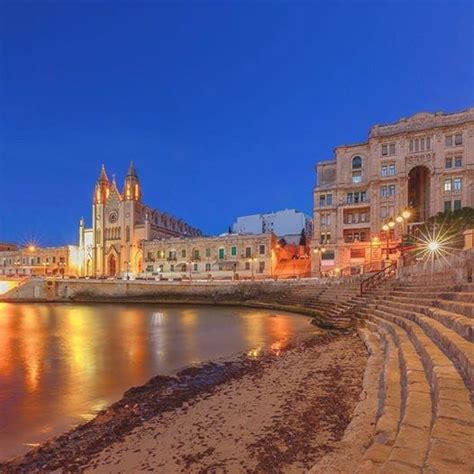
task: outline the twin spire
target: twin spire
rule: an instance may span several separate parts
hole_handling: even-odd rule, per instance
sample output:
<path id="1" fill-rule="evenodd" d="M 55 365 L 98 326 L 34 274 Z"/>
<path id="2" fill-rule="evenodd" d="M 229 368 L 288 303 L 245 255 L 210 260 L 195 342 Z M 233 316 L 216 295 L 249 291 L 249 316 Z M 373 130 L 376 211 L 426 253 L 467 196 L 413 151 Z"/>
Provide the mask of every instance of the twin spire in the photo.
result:
<path id="1" fill-rule="evenodd" d="M 141 191 L 138 176 L 133 161 L 131 161 L 125 178 L 124 187 L 121 196 L 124 200 L 134 200 L 138 201 L 141 200 Z M 94 201 L 96 204 L 105 202 L 109 194 L 111 188 L 115 188 L 117 191 L 117 187 L 114 174 L 112 178 L 112 182 L 109 181 L 104 165 L 102 165 L 98 180 L 97 180 L 95 193 L 94 197 Z"/>

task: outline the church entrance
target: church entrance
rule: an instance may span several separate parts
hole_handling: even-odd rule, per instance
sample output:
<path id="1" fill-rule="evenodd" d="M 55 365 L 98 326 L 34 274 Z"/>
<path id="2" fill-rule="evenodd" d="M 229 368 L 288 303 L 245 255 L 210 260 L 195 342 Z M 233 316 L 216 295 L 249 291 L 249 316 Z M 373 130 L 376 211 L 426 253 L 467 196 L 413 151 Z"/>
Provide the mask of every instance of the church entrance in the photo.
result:
<path id="1" fill-rule="evenodd" d="M 412 220 L 415 222 L 425 222 L 430 216 L 430 170 L 425 166 L 419 165 L 410 170 L 408 177 L 408 204 L 414 214 Z"/>
<path id="2" fill-rule="evenodd" d="M 117 263 L 115 255 L 111 254 L 109 258 L 109 262 L 108 266 L 109 271 L 108 272 L 109 276 L 115 276 L 117 272 Z"/>

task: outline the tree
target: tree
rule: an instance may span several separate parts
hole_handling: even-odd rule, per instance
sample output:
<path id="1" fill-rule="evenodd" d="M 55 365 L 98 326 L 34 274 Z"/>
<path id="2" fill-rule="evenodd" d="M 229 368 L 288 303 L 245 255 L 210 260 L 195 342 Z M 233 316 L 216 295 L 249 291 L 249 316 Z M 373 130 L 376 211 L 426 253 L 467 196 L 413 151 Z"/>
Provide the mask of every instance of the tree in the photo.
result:
<path id="1" fill-rule="evenodd" d="M 305 229 L 302 229 L 300 239 L 299 245 L 302 246 L 306 247 L 307 243 L 306 234 Z"/>

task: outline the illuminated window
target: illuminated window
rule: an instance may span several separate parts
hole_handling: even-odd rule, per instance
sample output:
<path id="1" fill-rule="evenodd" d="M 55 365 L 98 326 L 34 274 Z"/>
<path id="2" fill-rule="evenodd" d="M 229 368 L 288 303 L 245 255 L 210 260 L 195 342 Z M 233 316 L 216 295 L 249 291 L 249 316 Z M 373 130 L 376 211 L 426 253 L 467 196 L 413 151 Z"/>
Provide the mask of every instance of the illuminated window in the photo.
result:
<path id="1" fill-rule="evenodd" d="M 453 190 L 461 190 L 462 186 L 462 178 L 455 178 L 453 181 Z"/>
<path id="2" fill-rule="evenodd" d="M 362 182 L 362 175 L 361 171 L 353 171 L 352 174 L 352 182 L 357 184 Z"/>
<path id="3" fill-rule="evenodd" d="M 445 179 L 444 182 L 444 191 L 451 191 L 452 187 L 452 180 L 450 179 Z"/>

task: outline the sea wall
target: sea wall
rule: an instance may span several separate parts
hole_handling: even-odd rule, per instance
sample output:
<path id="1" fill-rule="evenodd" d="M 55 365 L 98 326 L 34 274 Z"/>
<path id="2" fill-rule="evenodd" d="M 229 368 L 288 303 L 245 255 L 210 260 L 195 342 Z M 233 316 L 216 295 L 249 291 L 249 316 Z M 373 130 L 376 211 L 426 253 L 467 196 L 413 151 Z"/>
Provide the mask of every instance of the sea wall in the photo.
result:
<path id="1" fill-rule="evenodd" d="M 0 301 L 23 302 L 128 302 L 151 303 L 207 304 L 240 305 L 279 309 L 306 314 L 313 317 L 318 324 L 327 327 L 332 325 L 326 318 L 328 303 L 309 307 L 301 301 L 301 293 L 314 290 L 315 298 L 322 285 L 316 280 L 216 282 L 169 282 L 105 280 L 76 280 L 72 279 L 58 280 L 54 279 L 48 280 L 33 279 L 1 296 Z"/>

